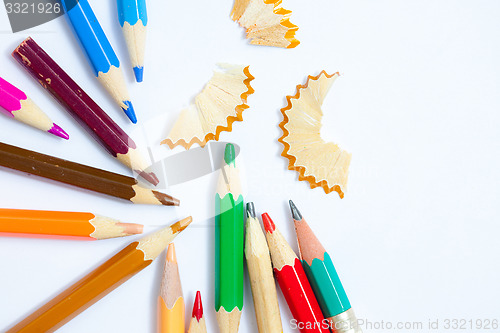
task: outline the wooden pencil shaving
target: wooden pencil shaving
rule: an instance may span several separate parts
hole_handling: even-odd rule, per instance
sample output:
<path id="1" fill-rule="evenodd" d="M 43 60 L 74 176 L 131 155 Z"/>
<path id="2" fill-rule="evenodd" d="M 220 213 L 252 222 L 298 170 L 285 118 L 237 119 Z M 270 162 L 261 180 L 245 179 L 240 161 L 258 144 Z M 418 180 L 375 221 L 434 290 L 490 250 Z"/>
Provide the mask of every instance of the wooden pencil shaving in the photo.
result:
<path id="1" fill-rule="evenodd" d="M 323 113 L 321 107 L 325 97 L 332 84 L 340 74 L 329 75 L 323 70 L 318 76 L 314 77 L 309 76 L 305 85 L 298 85 L 295 96 L 287 96 L 287 106 L 281 109 L 284 119 L 279 125 L 283 132 L 283 136 L 278 140 L 285 146 L 281 155 L 289 160 L 288 170 L 294 170 L 299 172 L 299 180 L 307 180 L 312 188 L 321 186 L 327 194 L 335 190 L 343 199 L 347 182 L 349 165 L 351 160 L 351 154 L 341 149 L 336 143 L 326 142 L 321 138 L 320 132 Z"/>
<path id="2" fill-rule="evenodd" d="M 179 145 L 183 146 L 185 149 L 189 149 L 194 143 L 198 143 L 203 148 L 209 140 L 218 140 L 222 131 L 232 131 L 232 125 L 234 121 L 243 121 L 242 112 L 250 107 L 246 104 L 248 95 L 253 94 L 254 90 L 249 83 L 255 78 L 249 73 L 249 66 L 245 67 L 236 65 L 219 64 L 218 66 L 225 71 L 221 72 L 215 72 L 200 94 L 196 96 L 194 103 L 182 111 L 167 138 L 161 144 L 166 144 L 172 149 Z"/>
<path id="3" fill-rule="evenodd" d="M 239 25 L 246 29 L 246 37 L 250 39 L 250 43 L 256 45 L 263 45 L 287 48 L 295 48 L 300 42 L 294 37 L 298 27 L 290 22 L 289 18 L 292 12 L 281 7 L 281 0 L 235 0 L 231 15 L 232 20 L 239 23 Z"/>

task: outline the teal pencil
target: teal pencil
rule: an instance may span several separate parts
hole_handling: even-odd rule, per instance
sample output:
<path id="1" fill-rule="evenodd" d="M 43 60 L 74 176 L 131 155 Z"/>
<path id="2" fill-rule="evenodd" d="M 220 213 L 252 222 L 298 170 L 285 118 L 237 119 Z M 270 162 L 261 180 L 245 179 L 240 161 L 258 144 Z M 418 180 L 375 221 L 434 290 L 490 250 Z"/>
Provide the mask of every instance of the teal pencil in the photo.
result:
<path id="1" fill-rule="evenodd" d="M 299 248 L 300 256 L 304 269 L 324 316 L 328 321 L 333 332 L 352 333 L 362 333 L 353 310 L 329 255 L 319 241 L 291 199 L 289 202 L 295 226 Z"/>

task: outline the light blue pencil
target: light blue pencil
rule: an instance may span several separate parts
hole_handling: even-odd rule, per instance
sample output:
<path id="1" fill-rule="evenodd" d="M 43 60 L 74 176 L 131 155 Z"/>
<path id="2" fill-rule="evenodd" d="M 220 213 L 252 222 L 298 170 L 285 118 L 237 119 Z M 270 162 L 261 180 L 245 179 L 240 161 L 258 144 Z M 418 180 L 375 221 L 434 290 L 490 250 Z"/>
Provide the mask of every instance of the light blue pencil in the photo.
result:
<path id="1" fill-rule="evenodd" d="M 137 121 L 133 106 L 130 100 L 123 74 L 120 68 L 120 62 L 87 0 L 62 0 L 63 7 L 84 50 L 94 70 L 96 76 L 101 83 L 108 91 L 132 122 L 136 123 Z"/>
<path id="2" fill-rule="evenodd" d="M 133 68 L 137 82 L 143 82 L 144 60 L 147 26 L 148 20 L 147 15 L 146 0 L 117 0 L 118 12 L 119 21 L 127 44 Z"/>

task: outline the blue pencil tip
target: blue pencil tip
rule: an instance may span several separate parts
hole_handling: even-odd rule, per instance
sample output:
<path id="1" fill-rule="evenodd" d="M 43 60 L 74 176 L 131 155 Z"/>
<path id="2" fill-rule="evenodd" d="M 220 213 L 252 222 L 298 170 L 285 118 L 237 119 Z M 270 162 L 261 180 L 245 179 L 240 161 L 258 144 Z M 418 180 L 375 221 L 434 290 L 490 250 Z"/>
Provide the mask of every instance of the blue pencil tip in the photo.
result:
<path id="1" fill-rule="evenodd" d="M 132 123 L 136 124 L 137 122 L 137 120 L 133 105 L 132 104 L 130 101 L 123 101 L 123 103 L 128 107 L 126 108 L 122 108 L 125 113 L 132 122 Z"/>
<path id="2" fill-rule="evenodd" d="M 138 82 L 143 82 L 143 77 L 144 67 L 142 66 L 138 66 L 133 68 L 135 75 L 137 83 Z"/>

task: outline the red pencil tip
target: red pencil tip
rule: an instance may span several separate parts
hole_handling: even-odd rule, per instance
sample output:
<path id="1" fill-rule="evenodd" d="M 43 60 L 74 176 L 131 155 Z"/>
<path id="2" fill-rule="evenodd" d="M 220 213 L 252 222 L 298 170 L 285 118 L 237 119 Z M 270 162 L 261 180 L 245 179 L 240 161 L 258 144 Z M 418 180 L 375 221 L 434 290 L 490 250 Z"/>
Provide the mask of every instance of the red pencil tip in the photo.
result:
<path id="1" fill-rule="evenodd" d="M 274 223 L 268 214 L 269 213 L 264 213 L 263 215 L 262 213 L 262 218 L 265 230 L 267 231 L 265 232 L 273 233 L 273 232 L 276 228 Z"/>
<path id="2" fill-rule="evenodd" d="M 201 295 L 200 291 L 197 291 L 195 299 L 193 308 L 192 317 L 197 319 L 198 323 L 200 321 L 203 316 L 203 308 L 202 304 Z"/>

